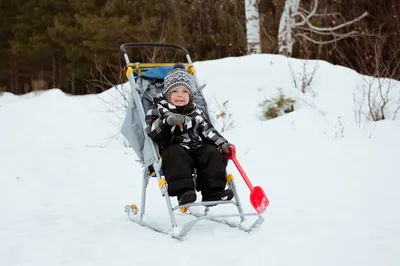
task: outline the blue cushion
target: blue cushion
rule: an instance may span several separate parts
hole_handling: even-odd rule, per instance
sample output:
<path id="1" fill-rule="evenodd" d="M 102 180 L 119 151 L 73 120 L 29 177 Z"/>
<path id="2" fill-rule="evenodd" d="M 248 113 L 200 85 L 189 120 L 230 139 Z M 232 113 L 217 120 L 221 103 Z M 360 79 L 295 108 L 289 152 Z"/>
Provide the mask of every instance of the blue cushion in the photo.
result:
<path id="1" fill-rule="evenodd" d="M 171 66 L 162 66 L 158 67 L 152 68 L 146 71 L 142 76 L 143 77 L 160 79 L 164 79 L 167 73 L 171 71 L 174 68 Z"/>

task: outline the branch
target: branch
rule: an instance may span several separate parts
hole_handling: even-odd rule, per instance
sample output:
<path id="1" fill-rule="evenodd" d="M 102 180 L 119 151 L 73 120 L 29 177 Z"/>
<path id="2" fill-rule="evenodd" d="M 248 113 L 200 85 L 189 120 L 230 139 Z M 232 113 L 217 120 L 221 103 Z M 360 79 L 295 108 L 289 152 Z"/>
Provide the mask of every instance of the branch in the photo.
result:
<path id="1" fill-rule="evenodd" d="M 342 15 L 338 12 L 334 12 L 330 13 L 325 13 L 321 14 L 323 13 L 319 14 L 316 13 L 312 16 L 316 17 L 323 16 L 337 16 L 337 15 L 341 16 Z M 310 14 L 310 12 L 303 8 L 299 7 L 299 10 L 305 13 L 306 14 Z"/>
<path id="2" fill-rule="evenodd" d="M 97 95 L 96 88 L 101 90 L 99 91 L 104 91 L 105 87 L 107 89 L 115 87 L 117 92 L 123 99 L 124 104 L 120 104 L 125 108 L 126 108 L 129 102 L 128 96 L 124 94 L 122 90 L 123 86 L 122 83 L 124 83 L 122 74 L 121 72 L 123 68 L 119 60 L 119 66 L 111 65 L 108 61 L 106 62 L 108 69 L 112 76 L 115 82 L 112 82 L 105 73 L 102 66 L 97 57 L 96 56 L 95 61 L 96 72 L 95 74 L 92 69 L 90 71 L 92 78 L 91 80 L 87 80 L 87 88 L 93 93 Z M 96 73 L 99 74 L 97 78 Z"/>
<path id="3" fill-rule="evenodd" d="M 318 0 L 315 0 L 313 8 L 309 15 L 307 17 L 306 21 L 307 21 L 313 17 L 316 13 L 318 5 Z"/>
<path id="4" fill-rule="evenodd" d="M 333 32 L 322 32 L 314 30 L 314 29 L 302 27 L 299 27 L 298 29 L 306 31 L 309 31 L 320 35 L 329 36 L 333 36 L 340 37 L 344 35 L 345 34 Z M 354 34 L 358 33 L 357 31 L 353 31 L 350 33 Z"/>
<path id="5" fill-rule="evenodd" d="M 288 61 L 288 65 L 292 75 L 295 87 L 296 88 L 298 88 L 296 80 L 296 76 L 294 72 L 292 67 L 291 66 L 289 59 Z"/>
<path id="6" fill-rule="evenodd" d="M 300 9 L 302 10 L 306 13 L 310 13 L 307 16 L 307 17 L 302 14 L 303 13 L 297 12 L 292 15 L 292 18 L 296 17 L 294 16 L 298 16 L 302 17 L 303 21 L 299 22 L 300 23 L 295 23 L 295 27 L 297 26 L 301 26 L 308 22 L 308 20 L 315 16 L 317 10 L 318 4 L 318 0 L 315 0 L 313 8 L 311 12 L 309 12 L 302 8 Z"/>
<path id="7" fill-rule="evenodd" d="M 297 12 L 293 14 L 293 17 L 299 16 L 303 19 L 302 20 L 301 22 L 298 22 L 294 24 L 296 26 L 294 27 L 302 26 L 306 24 L 306 18 L 302 13 L 298 12 Z"/>
<path id="8" fill-rule="evenodd" d="M 335 16 L 342 15 L 338 12 L 334 12 L 332 13 L 314 14 L 314 17 L 318 17 L 329 16 Z"/>
<path id="9" fill-rule="evenodd" d="M 376 117 L 375 116 L 373 111 L 375 106 L 375 103 L 373 104 L 374 106 L 372 106 L 371 99 L 372 88 L 372 84 L 371 83 L 367 84 L 369 85 L 368 90 L 368 102 L 369 112 L 373 121 L 377 121 Z"/>
<path id="10" fill-rule="evenodd" d="M 394 54 L 393 54 L 391 59 L 390 60 L 386 65 L 385 68 L 388 68 L 389 65 L 392 65 L 393 60 L 396 60 L 396 65 L 391 72 L 390 74 L 389 71 L 390 70 L 384 71 L 387 72 L 389 78 L 392 78 L 397 80 L 399 79 L 398 75 L 397 78 L 395 73 L 396 73 L 400 66 L 400 60 L 397 60 L 398 56 L 399 51 L 400 53 L 400 48 L 398 48 Z"/>
<path id="11" fill-rule="evenodd" d="M 394 121 L 396 117 L 398 112 L 400 109 L 400 103 L 398 105 L 398 106 L 394 113 L 392 121 L 393 119 Z M 399 98 L 399 103 L 400 102 L 400 97 Z"/>
<path id="12" fill-rule="evenodd" d="M 341 35 L 341 37 L 332 39 L 333 40 L 325 41 L 318 41 L 311 38 L 304 34 L 300 33 L 295 35 L 296 36 L 302 37 L 309 41 L 314 43 L 317 44 L 321 44 L 321 45 L 333 43 L 343 39 L 351 36 L 356 33 L 357 33 L 356 31 L 352 31 L 352 32 L 345 34 Z"/>
<path id="13" fill-rule="evenodd" d="M 297 9 L 307 14 L 311 13 L 305 9 L 301 7 L 300 7 Z"/>
<path id="14" fill-rule="evenodd" d="M 311 24 L 311 22 L 309 22 L 309 17 L 310 16 L 306 17 L 302 14 L 303 13 L 297 12 L 294 14 L 302 17 L 303 21 L 295 24 L 296 27 L 299 26 L 306 24 L 311 28 L 318 31 L 334 31 L 340 29 L 344 27 L 352 24 L 360 20 L 368 15 L 368 12 L 365 12 L 360 16 L 350 21 L 346 22 L 345 22 L 334 27 L 327 27 L 320 28 L 322 27 L 317 27 Z"/>

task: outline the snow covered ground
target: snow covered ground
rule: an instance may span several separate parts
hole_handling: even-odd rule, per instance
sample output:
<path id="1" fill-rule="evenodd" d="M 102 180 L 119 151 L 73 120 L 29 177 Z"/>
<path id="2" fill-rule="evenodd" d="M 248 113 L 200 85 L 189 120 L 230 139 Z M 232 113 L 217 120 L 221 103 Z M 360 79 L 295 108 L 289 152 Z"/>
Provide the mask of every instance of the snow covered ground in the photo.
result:
<path id="1" fill-rule="evenodd" d="M 400 87 L 399 82 L 391 81 L 391 100 L 385 109 L 389 119 L 378 122 L 366 122 L 356 106 L 361 105 L 365 114 L 367 102 L 360 92 L 372 79 L 358 75 L 355 71 L 323 62 L 294 60 L 275 55 L 254 55 L 237 58 L 231 58 L 195 63 L 201 82 L 208 84 L 204 91 L 213 114 L 218 113 L 218 106 L 228 99 L 227 110 L 235 125 L 224 133 L 225 137 L 237 146 L 237 156 L 253 183 L 263 187 L 270 200 L 270 205 L 264 214 L 265 222 L 260 228 L 249 234 L 223 225 L 205 221 L 198 223 L 183 242 L 147 229 L 129 221 L 124 212 L 124 205 L 140 202 L 141 180 L 141 168 L 132 149 L 124 146 L 124 138 L 118 133 L 123 113 L 119 109 L 120 98 L 114 88 L 98 95 L 82 96 L 69 96 L 56 89 L 41 93 L 18 96 L 7 93 L 0 96 L 0 265 L 14 266 L 27 265 L 175 265 L 227 265 L 231 266 L 254 265 L 277 265 L 316 266 L 326 265 L 355 266 L 377 265 L 392 266 L 400 265 L 400 171 L 400 114 L 393 120 L 398 103 Z M 279 89 L 296 100 L 295 111 L 273 120 L 262 120 L 262 110 L 259 104 L 268 97 L 275 96 Z M 148 191 L 148 219 L 167 226 L 169 221 L 163 198 L 159 194 L 156 181 L 152 179 Z M 234 175 L 246 211 L 253 211 L 248 201 L 249 191 L 232 163 L 227 167 Z M 308 74 L 317 66 L 314 78 L 306 94 L 300 92 L 302 74 L 304 65 Z M 229 207 L 217 206 L 212 212 L 226 212 Z M 178 213 L 179 222 L 192 218 Z M 217 128 L 222 129 L 222 120 L 216 119 Z"/>

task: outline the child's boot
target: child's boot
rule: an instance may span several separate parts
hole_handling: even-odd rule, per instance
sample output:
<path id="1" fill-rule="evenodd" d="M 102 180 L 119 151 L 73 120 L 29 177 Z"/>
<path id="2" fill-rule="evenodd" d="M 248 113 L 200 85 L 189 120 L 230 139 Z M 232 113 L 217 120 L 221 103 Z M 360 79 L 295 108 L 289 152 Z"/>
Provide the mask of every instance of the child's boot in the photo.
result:
<path id="1" fill-rule="evenodd" d="M 220 196 L 221 198 L 221 200 L 230 200 L 234 197 L 234 193 L 232 189 L 229 188 L 221 192 Z"/>
<path id="2" fill-rule="evenodd" d="M 228 188 L 229 189 L 213 191 L 209 193 L 204 193 L 202 199 L 203 203 L 205 201 L 217 201 L 226 200 L 230 200 L 234 197 L 234 193 L 232 189 Z"/>
<path id="3" fill-rule="evenodd" d="M 184 192 L 181 194 L 177 196 L 179 205 L 180 206 L 191 203 L 195 202 L 197 198 L 195 191 L 191 190 L 189 190 Z"/>

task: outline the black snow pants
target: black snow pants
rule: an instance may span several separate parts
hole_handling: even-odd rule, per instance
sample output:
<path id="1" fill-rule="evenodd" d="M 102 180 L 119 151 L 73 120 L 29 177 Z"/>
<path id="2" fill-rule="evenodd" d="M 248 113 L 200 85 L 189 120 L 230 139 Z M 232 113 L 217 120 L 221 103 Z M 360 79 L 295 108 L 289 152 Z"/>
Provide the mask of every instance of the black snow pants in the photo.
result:
<path id="1" fill-rule="evenodd" d="M 204 144 L 201 147 L 192 149 L 187 149 L 178 144 L 172 144 L 164 148 L 161 152 L 162 162 L 162 170 L 168 185 L 168 192 L 170 196 L 177 196 L 188 190 L 195 190 L 195 185 L 192 176 L 194 168 L 196 168 L 197 179 L 196 182 L 196 189 L 201 192 L 203 196 L 213 192 L 214 191 L 221 191 L 225 189 L 226 183 L 226 172 L 227 160 L 224 156 L 214 145 Z"/>

